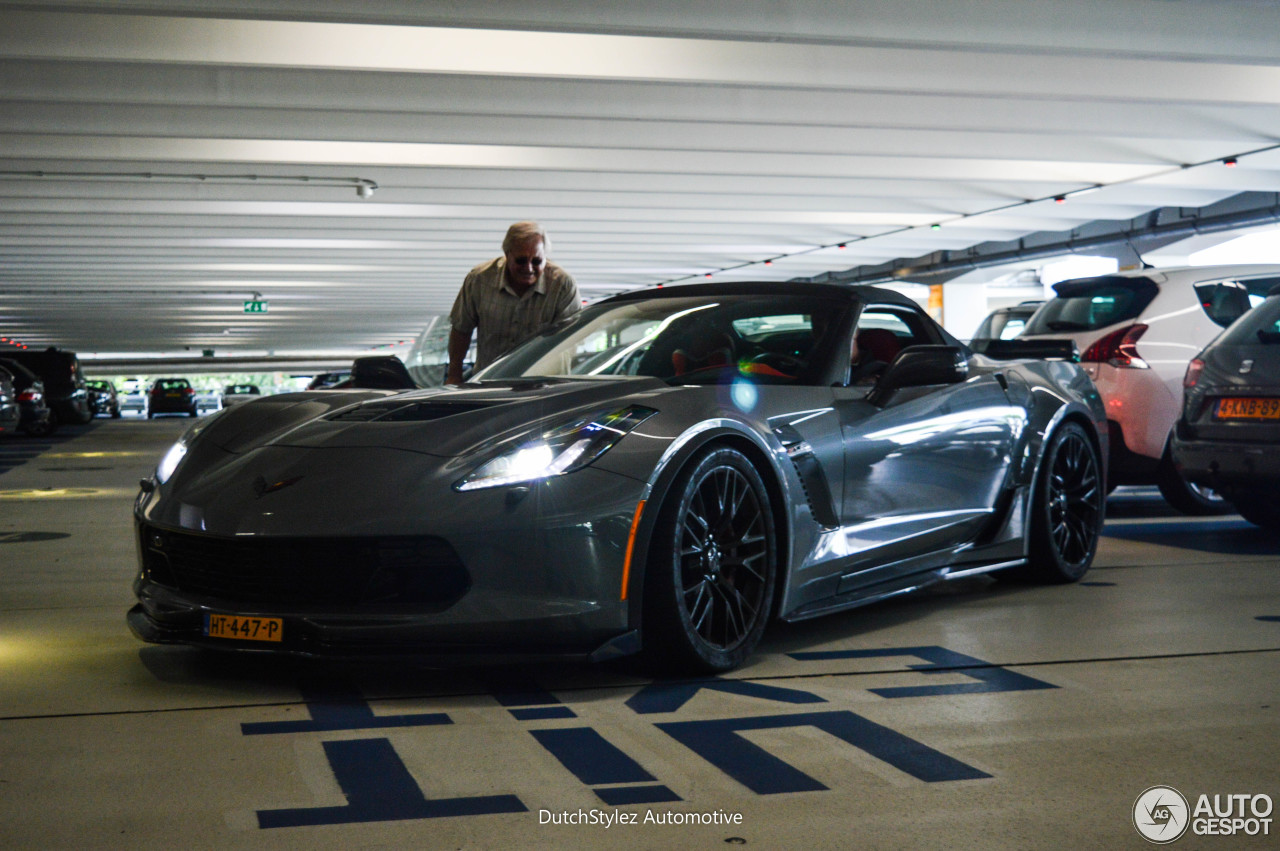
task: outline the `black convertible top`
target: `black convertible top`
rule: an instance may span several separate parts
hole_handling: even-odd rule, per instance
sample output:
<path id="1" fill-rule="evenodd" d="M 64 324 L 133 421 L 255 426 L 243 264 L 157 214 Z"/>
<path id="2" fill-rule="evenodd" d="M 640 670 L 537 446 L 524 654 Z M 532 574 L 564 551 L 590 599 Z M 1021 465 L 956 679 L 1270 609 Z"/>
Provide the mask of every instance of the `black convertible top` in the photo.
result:
<path id="1" fill-rule="evenodd" d="M 914 300 L 896 291 L 868 285 L 837 284 L 804 282 L 746 281 L 740 282 L 697 283 L 666 286 L 648 287 L 616 295 L 596 303 L 601 304 L 610 302 L 685 297 L 732 295 L 801 295 L 830 297 L 849 301 L 858 300 L 863 301 L 870 300 L 919 307 Z"/>

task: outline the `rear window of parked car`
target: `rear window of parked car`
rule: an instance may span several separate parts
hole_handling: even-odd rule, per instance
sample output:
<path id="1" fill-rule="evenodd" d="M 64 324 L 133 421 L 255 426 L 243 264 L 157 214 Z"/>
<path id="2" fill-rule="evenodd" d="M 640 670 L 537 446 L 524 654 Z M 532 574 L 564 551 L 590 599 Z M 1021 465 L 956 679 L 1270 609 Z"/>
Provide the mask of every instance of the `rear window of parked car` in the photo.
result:
<path id="1" fill-rule="evenodd" d="M 1101 277 L 1061 282 L 1053 287 L 1058 296 L 1050 300 L 1032 317 L 1022 334 L 1027 335 L 1090 331 L 1137 318 L 1158 293 L 1158 286 L 1148 278 Z"/>
<path id="2" fill-rule="evenodd" d="M 185 379 L 162 379 L 157 381 L 155 386 L 161 390 L 177 390 L 190 388 L 190 383 Z"/>
<path id="3" fill-rule="evenodd" d="M 1275 344 L 1280 343 L 1280 293 L 1255 308 L 1223 334 L 1218 343 L 1228 345 Z"/>
<path id="4" fill-rule="evenodd" d="M 1248 279 L 1205 282 L 1194 285 L 1199 301 L 1206 314 L 1216 323 L 1224 327 L 1228 326 L 1255 306 L 1261 304 L 1270 290 L 1280 283 L 1280 278 L 1268 277 Z"/>

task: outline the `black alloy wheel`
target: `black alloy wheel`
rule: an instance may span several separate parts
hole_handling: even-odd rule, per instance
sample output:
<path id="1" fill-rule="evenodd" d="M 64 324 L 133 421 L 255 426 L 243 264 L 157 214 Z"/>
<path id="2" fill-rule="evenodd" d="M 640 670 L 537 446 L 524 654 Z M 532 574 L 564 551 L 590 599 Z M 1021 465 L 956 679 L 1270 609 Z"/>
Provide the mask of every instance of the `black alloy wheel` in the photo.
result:
<path id="1" fill-rule="evenodd" d="M 651 664 L 665 671 L 720 672 L 739 666 L 755 648 L 770 617 L 776 573 L 776 536 L 768 492 L 760 476 L 745 456 L 732 448 L 711 449 L 692 461 L 674 485 L 662 509 L 650 548 L 644 611 L 645 652 Z"/>
<path id="2" fill-rule="evenodd" d="M 1034 492 L 1027 565 L 1019 574 L 1040 582 L 1062 583 L 1077 581 L 1088 571 L 1097 549 L 1105 511 L 1105 490 L 1097 451 L 1080 424 L 1069 422 L 1059 427 L 1048 440 Z"/>

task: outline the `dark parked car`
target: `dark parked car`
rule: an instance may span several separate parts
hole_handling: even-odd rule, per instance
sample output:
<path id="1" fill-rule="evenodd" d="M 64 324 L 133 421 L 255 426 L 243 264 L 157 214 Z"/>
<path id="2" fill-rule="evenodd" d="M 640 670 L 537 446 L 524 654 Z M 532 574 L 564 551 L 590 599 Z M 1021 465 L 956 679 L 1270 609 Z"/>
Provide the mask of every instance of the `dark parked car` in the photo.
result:
<path id="1" fill-rule="evenodd" d="M 3 352 L 4 358 L 20 363 L 39 376 L 45 387 L 46 400 L 58 423 L 85 424 L 93 419 L 88 393 L 76 353 L 51 347 L 44 350 L 16 350 Z"/>
<path id="2" fill-rule="evenodd" d="M 1184 478 L 1218 490 L 1249 522 L 1280 533 L 1280 287 L 1276 287 L 1262 303 L 1243 315 L 1190 362 L 1184 381 L 1184 407 L 1173 437 L 1172 454 Z"/>
<path id="3" fill-rule="evenodd" d="M 0 434 L 12 434 L 18 430 L 21 418 L 21 410 L 17 399 L 17 395 L 12 374 L 3 367 L 0 367 Z"/>
<path id="4" fill-rule="evenodd" d="M 115 418 L 121 418 L 121 409 L 117 391 L 112 381 L 100 380 L 85 380 L 85 386 L 89 393 L 90 407 L 94 415 L 105 414 Z"/>
<path id="5" fill-rule="evenodd" d="M 47 436 L 55 431 L 59 422 L 47 402 L 43 381 L 34 373 L 21 364 L 6 358 L 0 358 L 0 364 L 12 377 L 20 412 L 19 429 L 23 433 L 37 437 Z"/>
<path id="6" fill-rule="evenodd" d="M 991 341 L 1012 339 L 1018 336 L 1039 307 L 1044 304 L 1044 300 L 1028 300 L 1018 304 L 995 309 L 988 314 L 976 330 L 969 344 L 974 351 L 981 353 L 986 352 Z"/>
<path id="7" fill-rule="evenodd" d="M 604 299 L 522 345 L 459 388 L 316 391 L 270 396 L 199 422 L 166 454 L 134 505 L 140 563 L 129 625 L 145 641 L 303 654 L 442 653 L 577 654 L 600 660 L 638 652 L 663 670 L 725 671 L 745 661 L 772 619 L 801 620 L 883 599 L 938 582 L 997 570 L 1049 583 L 1075 582 L 1091 567 L 1103 520 L 1106 444 L 1105 415 L 1095 388 L 1079 365 L 1065 360 L 997 360 L 971 353 L 906 296 L 873 287 L 765 283 L 668 287 Z M 873 385 L 848 386 L 852 339 L 864 327 L 891 330 L 899 350 Z M 403 362 L 390 358 L 352 374 L 413 387 Z"/>
<path id="8" fill-rule="evenodd" d="M 225 408 L 258 398 L 262 395 L 257 385 L 249 384 L 225 385 L 220 401 L 221 408 Z"/>
<path id="9" fill-rule="evenodd" d="M 351 375 L 350 371 L 338 371 L 321 373 L 312 378 L 306 387 L 305 390 L 329 389 L 337 387 L 344 387 L 349 386 Z"/>
<path id="10" fill-rule="evenodd" d="M 161 378 L 154 381 L 147 392 L 145 409 L 147 418 L 151 418 L 159 414 L 175 413 L 188 415 L 195 418 L 198 414 L 198 402 L 195 390 L 186 378 Z"/>

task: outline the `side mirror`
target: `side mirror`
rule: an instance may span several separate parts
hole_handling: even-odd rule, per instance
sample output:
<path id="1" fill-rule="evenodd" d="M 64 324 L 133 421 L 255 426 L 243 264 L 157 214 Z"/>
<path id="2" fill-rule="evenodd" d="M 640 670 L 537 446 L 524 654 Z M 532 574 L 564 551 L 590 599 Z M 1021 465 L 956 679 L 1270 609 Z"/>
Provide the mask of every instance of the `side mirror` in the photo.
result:
<path id="1" fill-rule="evenodd" d="M 960 347 L 945 345 L 915 345 L 902 350 L 882 374 L 868 397 L 868 401 L 879 405 L 899 388 L 956 383 L 967 380 L 969 372 L 968 360 Z"/>
<path id="2" fill-rule="evenodd" d="M 417 386 L 411 378 L 405 365 L 399 358 L 391 355 L 361 357 L 354 360 L 352 366 L 352 386 L 357 388 L 380 389 L 416 389 Z"/>

